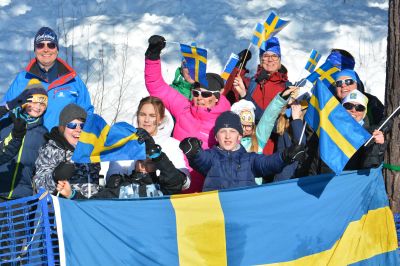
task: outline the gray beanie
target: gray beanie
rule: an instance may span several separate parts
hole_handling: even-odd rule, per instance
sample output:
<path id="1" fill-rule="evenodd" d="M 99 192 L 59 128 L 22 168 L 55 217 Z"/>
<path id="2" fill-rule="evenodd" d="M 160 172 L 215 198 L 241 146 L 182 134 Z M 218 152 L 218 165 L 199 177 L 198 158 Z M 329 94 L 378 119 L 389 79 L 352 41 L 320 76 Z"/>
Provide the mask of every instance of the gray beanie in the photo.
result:
<path id="1" fill-rule="evenodd" d="M 87 114 L 85 110 L 81 107 L 75 104 L 71 103 L 71 104 L 66 105 L 61 112 L 59 118 L 59 126 L 66 126 L 66 124 L 74 120 L 74 119 L 78 119 L 84 121 L 86 120 Z"/>

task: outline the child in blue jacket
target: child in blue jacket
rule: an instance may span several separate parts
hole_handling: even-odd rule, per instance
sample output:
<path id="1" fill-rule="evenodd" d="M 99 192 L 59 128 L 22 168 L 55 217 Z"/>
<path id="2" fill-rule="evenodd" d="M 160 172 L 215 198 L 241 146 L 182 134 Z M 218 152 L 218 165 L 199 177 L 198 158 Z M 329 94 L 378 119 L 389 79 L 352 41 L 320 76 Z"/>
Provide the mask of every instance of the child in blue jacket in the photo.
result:
<path id="1" fill-rule="evenodd" d="M 274 174 L 280 172 L 285 165 L 301 158 L 304 153 L 304 147 L 299 145 L 292 146 L 282 152 L 272 154 L 268 156 L 252 152 L 248 153 L 240 143 L 243 134 L 243 130 L 239 116 L 231 111 L 226 111 L 217 118 L 214 129 L 214 133 L 218 144 L 210 149 L 202 150 L 201 145 L 201 141 L 195 138 L 187 138 L 182 141 L 180 145 L 181 150 L 185 153 L 189 161 L 190 166 L 203 175 L 206 176 L 203 191 L 216 190 L 249 186 L 255 186 L 255 176 L 264 176 Z"/>

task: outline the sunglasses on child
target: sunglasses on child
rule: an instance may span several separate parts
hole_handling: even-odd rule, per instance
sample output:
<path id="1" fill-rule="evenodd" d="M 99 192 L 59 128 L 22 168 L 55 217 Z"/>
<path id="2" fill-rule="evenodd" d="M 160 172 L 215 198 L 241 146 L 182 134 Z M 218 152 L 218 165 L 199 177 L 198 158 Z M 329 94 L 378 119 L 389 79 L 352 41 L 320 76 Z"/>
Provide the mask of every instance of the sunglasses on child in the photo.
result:
<path id="1" fill-rule="evenodd" d="M 66 126 L 67 128 L 72 129 L 76 129 L 78 125 L 81 130 L 84 126 L 84 123 L 80 123 L 70 122 L 71 123 L 67 123 Z"/>
<path id="2" fill-rule="evenodd" d="M 354 84 L 356 82 L 352 79 L 347 79 L 343 80 L 339 80 L 335 82 L 337 88 L 338 87 L 342 87 L 343 83 L 344 84 L 347 86 Z"/>
<path id="3" fill-rule="evenodd" d="M 199 97 L 201 94 L 201 97 L 206 98 L 208 98 L 212 96 L 213 94 L 213 92 L 207 91 L 203 91 L 192 89 L 192 93 L 193 97 Z"/>
<path id="4" fill-rule="evenodd" d="M 43 49 L 45 46 L 49 47 L 47 48 L 52 50 L 56 48 L 56 44 L 52 42 L 45 44 L 47 43 L 40 42 L 42 43 L 38 43 L 34 46 L 36 46 L 36 49 Z"/>
<path id="5" fill-rule="evenodd" d="M 357 112 L 361 112 L 365 111 L 366 108 L 363 105 L 359 104 L 355 104 L 348 102 L 346 103 L 344 103 L 343 106 L 346 110 L 352 110 L 354 108 Z"/>

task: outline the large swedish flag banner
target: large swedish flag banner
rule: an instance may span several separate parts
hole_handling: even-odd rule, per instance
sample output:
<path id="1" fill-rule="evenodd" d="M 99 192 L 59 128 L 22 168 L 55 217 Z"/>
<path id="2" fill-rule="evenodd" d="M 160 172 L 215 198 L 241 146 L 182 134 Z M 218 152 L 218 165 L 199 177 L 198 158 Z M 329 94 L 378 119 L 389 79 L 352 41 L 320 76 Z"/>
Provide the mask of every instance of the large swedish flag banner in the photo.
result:
<path id="1" fill-rule="evenodd" d="M 307 122 L 316 132 L 319 138 L 319 147 L 321 159 L 336 173 L 340 173 L 344 168 L 348 161 L 354 154 L 371 136 L 355 119 L 350 116 L 328 89 L 321 80 L 317 80 L 316 86 L 310 99 L 307 112 L 305 118 Z"/>
<path id="2" fill-rule="evenodd" d="M 262 265 L 398 265 L 397 238 L 393 216 L 388 204 L 380 168 L 353 172 L 346 172 L 338 176 L 330 175 L 307 177 L 274 184 L 242 189 L 158 198 L 131 200 L 95 200 L 75 201 L 53 198 L 56 213 L 61 265 Z"/>
<path id="3" fill-rule="evenodd" d="M 209 86 L 206 78 L 207 56 L 207 50 L 199 47 L 186 45 L 184 44 L 180 44 L 181 52 L 185 60 L 187 68 L 189 69 L 189 73 L 192 79 L 204 85 Z"/>
<path id="4" fill-rule="evenodd" d="M 92 163 L 104 161 L 129 160 L 145 159 L 145 145 L 141 144 L 137 141 L 136 128 L 125 122 L 118 122 L 110 127 L 102 117 L 96 114 L 88 116 L 80 136 L 79 141 L 73 154 L 72 161 L 79 163 Z"/>

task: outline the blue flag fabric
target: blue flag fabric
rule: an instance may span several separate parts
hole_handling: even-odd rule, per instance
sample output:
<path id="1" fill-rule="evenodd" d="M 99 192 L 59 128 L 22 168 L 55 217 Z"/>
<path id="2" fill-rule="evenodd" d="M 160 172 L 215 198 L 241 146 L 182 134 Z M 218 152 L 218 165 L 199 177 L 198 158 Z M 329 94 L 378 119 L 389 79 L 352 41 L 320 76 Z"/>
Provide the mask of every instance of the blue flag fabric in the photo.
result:
<path id="1" fill-rule="evenodd" d="M 199 47 L 186 45 L 184 44 L 180 44 L 181 52 L 185 60 L 185 63 L 189 71 L 189 73 L 192 79 L 202 84 L 208 88 L 208 83 L 206 78 L 207 56 L 207 50 Z"/>
<path id="2" fill-rule="evenodd" d="M 269 16 L 267 18 L 263 25 L 264 29 L 264 41 L 265 41 L 274 36 L 278 33 L 285 27 L 289 24 L 290 21 L 286 21 L 282 19 L 280 19 L 280 17 L 273 12 L 271 12 Z"/>
<path id="3" fill-rule="evenodd" d="M 397 238 L 393 215 L 388 205 L 382 174 L 382 168 L 342 173 L 336 177 L 332 174 L 294 179 L 279 183 L 242 189 L 209 192 L 158 198 L 123 200 L 94 200 L 74 201 L 53 197 L 56 216 L 61 265 L 262 265 L 334 265 L 399 265 Z"/>
<path id="4" fill-rule="evenodd" d="M 254 45 L 260 48 L 263 45 L 264 41 L 264 28 L 263 24 L 259 23 L 257 23 L 255 30 L 254 30 L 251 42 Z"/>
<path id="5" fill-rule="evenodd" d="M 226 82 L 239 60 L 239 56 L 237 54 L 233 53 L 232 52 L 227 62 L 221 75 L 220 75 L 224 81 L 225 82 Z"/>
<path id="6" fill-rule="evenodd" d="M 72 157 L 72 161 L 79 163 L 91 163 L 108 161 L 129 160 L 142 160 L 146 158 L 145 149 L 145 145 L 141 144 L 137 141 L 136 128 L 125 122 L 118 122 L 110 127 L 102 117 L 96 114 L 88 116 L 76 147 Z"/>
<path id="7" fill-rule="evenodd" d="M 308 124 L 312 127 L 319 137 L 319 147 L 321 159 L 336 173 L 340 173 L 344 168 L 348 161 L 361 146 L 369 139 L 371 135 L 352 117 L 348 113 L 323 83 L 322 81 L 317 80 L 316 86 L 310 99 L 307 112 L 305 118 Z"/>
<path id="8" fill-rule="evenodd" d="M 316 70 L 306 77 L 307 80 L 314 84 L 318 79 L 322 81 L 327 88 L 333 93 L 335 93 L 335 89 L 334 85 L 335 81 L 335 74 L 339 72 L 341 70 L 340 69 L 332 65 L 329 61 L 325 61 L 325 63 L 323 64 Z"/>
<path id="9" fill-rule="evenodd" d="M 321 54 L 317 53 L 319 52 L 313 49 L 305 66 L 305 68 L 308 72 L 312 73 L 317 65 L 321 57 Z"/>

